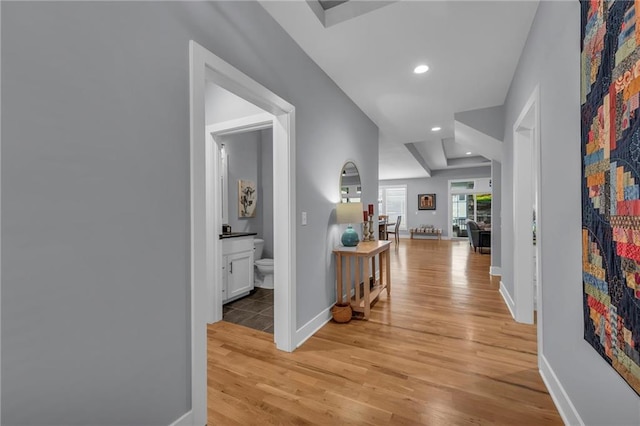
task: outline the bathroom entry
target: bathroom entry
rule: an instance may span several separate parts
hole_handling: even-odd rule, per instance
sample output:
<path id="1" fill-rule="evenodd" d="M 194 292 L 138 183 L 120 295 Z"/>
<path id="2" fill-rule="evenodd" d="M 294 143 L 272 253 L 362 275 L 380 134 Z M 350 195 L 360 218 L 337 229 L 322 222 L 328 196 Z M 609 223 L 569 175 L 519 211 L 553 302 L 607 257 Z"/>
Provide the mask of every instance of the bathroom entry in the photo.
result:
<path id="1" fill-rule="evenodd" d="M 210 213 L 221 227 L 212 226 L 214 244 L 218 244 L 218 250 L 211 250 L 215 259 L 215 275 L 219 285 L 214 282 L 210 283 L 210 309 L 209 322 L 215 322 L 213 311 L 221 312 L 223 320 L 267 332 L 274 333 L 274 273 L 273 156 L 273 116 L 249 102 L 214 84 L 208 83 L 206 87 L 205 108 L 207 127 L 207 176 Z"/>
<path id="2" fill-rule="evenodd" d="M 223 275 L 222 295 L 223 311 L 223 320 L 258 330 L 273 333 L 274 304 L 273 215 L 273 131 L 271 127 L 226 133 L 219 132 L 213 136 L 219 155 L 221 197 L 216 197 L 223 204 L 219 213 L 223 219 L 226 233 L 222 231 Z M 248 202 L 250 204 L 252 215 L 246 215 Z M 251 193 L 247 194 L 246 187 L 251 188 Z"/>

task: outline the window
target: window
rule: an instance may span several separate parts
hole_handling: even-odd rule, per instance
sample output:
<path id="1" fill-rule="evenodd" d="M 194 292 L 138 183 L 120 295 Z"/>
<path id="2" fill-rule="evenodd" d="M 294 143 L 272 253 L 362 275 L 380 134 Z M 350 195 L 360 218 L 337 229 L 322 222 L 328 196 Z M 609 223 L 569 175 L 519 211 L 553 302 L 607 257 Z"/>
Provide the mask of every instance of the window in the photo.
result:
<path id="1" fill-rule="evenodd" d="M 469 190 L 469 189 L 473 190 L 475 186 L 475 181 L 453 181 L 455 182 L 451 182 L 451 189 L 453 193 L 457 190 Z"/>
<path id="2" fill-rule="evenodd" d="M 384 214 L 389 216 L 388 223 L 392 224 L 396 222 L 398 216 L 401 216 L 400 230 L 407 230 L 407 218 L 406 214 L 407 208 L 407 189 L 406 185 L 395 185 L 393 186 L 380 186 L 379 189 L 378 208 L 379 214 Z"/>

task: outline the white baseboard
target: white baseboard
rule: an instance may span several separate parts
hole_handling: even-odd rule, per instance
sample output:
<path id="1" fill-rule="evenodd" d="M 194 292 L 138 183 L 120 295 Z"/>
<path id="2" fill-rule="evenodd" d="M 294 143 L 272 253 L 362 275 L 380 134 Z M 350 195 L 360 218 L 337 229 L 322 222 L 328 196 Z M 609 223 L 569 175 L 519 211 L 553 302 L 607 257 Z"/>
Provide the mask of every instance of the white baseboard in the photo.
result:
<path id="1" fill-rule="evenodd" d="M 314 318 L 307 323 L 302 327 L 296 331 L 296 348 L 300 346 L 313 335 L 328 322 L 331 320 L 331 309 L 333 305 L 332 305 L 322 311 Z"/>
<path id="2" fill-rule="evenodd" d="M 502 275 L 501 271 L 501 267 L 495 266 L 491 266 L 490 269 L 490 275 L 495 276 L 500 276 Z"/>
<path id="3" fill-rule="evenodd" d="M 567 425 L 585 425 L 575 407 L 571 401 L 558 378 L 543 354 L 539 354 L 539 371 L 544 382 L 548 390 L 563 421 Z"/>
<path id="4" fill-rule="evenodd" d="M 332 317 L 331 312 L 332 305 L 323 310 L 315 317 L 302 327 L 296 331 L 296 348 L 300 347 L 303 343 L 311 337 L 321 328 L 330 321 Z M 380 280 L 380 270 L 376 270 L 375 273 L 376 280 Z M 355 288 L 351 288 L 351 296 L 355 295 Z"/>
<path id="5" fill-rule="evenodd" d="M 168 426 L 194 426 L 193 419 L 193 414 L 192 410 L 190 410 L 182 416 Z"/>
<path id="6" fill-rule="evenodd" d="M 503 298 L 511 314 L 515 321 L 515 303 L 508 292 L 502 281 L 500 281 L 500 289 L 499 291 Z"/>

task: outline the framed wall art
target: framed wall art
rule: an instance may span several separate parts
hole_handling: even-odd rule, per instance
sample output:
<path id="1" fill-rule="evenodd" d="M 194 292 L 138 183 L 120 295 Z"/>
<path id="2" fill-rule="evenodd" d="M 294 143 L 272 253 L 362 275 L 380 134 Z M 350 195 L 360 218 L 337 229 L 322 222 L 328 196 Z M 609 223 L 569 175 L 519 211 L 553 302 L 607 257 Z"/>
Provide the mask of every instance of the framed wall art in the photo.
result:
<path id="1" fill-rule="evenodd" d="M 238 180 L 238 202 L 239 200 L 238 209 L 240 218 L 252 218 L 256 216 L 257 195 L 257 191 L 255 182 L 250 180 Z"/>
<path id="2" fill-rule="evenodd" d="M 433 193 L 429 194 L 418 194 L 418 210 L 436 210 L 436 194 Z"/>

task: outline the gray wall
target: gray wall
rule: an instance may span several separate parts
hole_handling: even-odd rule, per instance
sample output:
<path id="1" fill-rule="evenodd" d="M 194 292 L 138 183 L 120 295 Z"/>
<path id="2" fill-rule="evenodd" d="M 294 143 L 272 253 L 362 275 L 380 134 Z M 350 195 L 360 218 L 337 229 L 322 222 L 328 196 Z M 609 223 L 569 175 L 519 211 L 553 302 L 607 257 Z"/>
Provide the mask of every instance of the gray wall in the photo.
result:
<path id="1" fill-rule="evenodd" d="M 505 112 L 504 104 L 503 106 L 498 106 L 467 111 L 455 113 L 454 116 L 455 120 L 459 121 L 469 126 L 498 140 L 502 141 L 504 136 Z"/>
<path id="2" fill-rule="evenodd" d="M 492 247 L 491 252 L 491 266 L 495 268 L 501 268 L 501 250 L 502 228 L 502 166 L 500 162 L 492 160 L 491 165 L 492 200 L 491 213 L 492 211 L 492 224 L 491 243 Z"/>
<path id="3" fill-rule="evenodd" d="M 261 177 L 258 184 L 258 193 L 261 204 L 262 222 L 262 232 L 261 237 L 265 240 L 263 251 L 263 258 L 273 258 L 273 244 L 274 240 L 273 219 L 273 133 L 272 129 L 263 129 L 260 136 L 261 142 L 259 145 L 259 174 Z"/>
<path id="4" fill-rule="evenodd" d="M 258 152 L 261 141 L 261 130 L 219 137 L 219 141 L 225 144 L 225 150 L 228 156 L 228 221 L 234 232 L 257 232 L 262 235 L 262 198 L 258 193 L 256 209 L 256 216 L 252 218 L 239 217 L 239 211 L 238 180 L 252 180 L 258 187 L 261 182 L 258 169 L 262 159 Z"/>
<path id="5" fill-rule="evenodd" d="M 297 213 L 309 211 L 309 226 L 297 226 L 297 323 L 299 328 L 336 300 L 331 250 L 339 238 L 333 210 L 339 198 L 339 173 L 346 158 L 354 160 L 360 169 L 366 199 L 377 199 L 378 128 L 356 107 L 256 2 L 111 2 L 69 3 L 2 2 L 2 305 L 2 424 L 127 425 L 168 425 L 190 409 L 189 176 L 189 100 L 188 41 L 196 41 L 296 106 L 296 159 Z"/>
<path id="6" fill-rule="evenodd" d="M 225 144 L 225 150 L 228 155 L 228 174 L 229 222 L 234 232 L 254 232 L 258 233 L 257 237 L 264 239 L 265 243 L 262 258 L 272 258 L 273 254 L 273 135 L 272 128 L 263 130 L 241 133 L 220 137 L 219 141 Z M 252 180 L 256 183 L 258 192 L 255 218 L 240 218 L 238 210 L 238 182 L 240 180 Z"/>
<path id="7" fill-rule="evenodd" d="M 410 235 L 408 230 L 419 226 L 423 224 L 428 225 L 432 225 L 436 228 L 442 229 L 443 236 L 450 237 L 452 232 L 449 226 L 449 211 L 448 188 L 449 180 L 453 179 L 476 178 L 483 178 L 492 176 L 490 167 L 479 167 L 477 168 L 466 168 L 446 170 L 437 170 L 433 172 L 432 177 L 428 178 L 405 179 L 393 180 L 383 180 L 379 181 L 379 186 L 390 185 L 407 185 L 407 217 L 401 220 L 407 225 L 407 231 L 400 234 Z M 418 194 L 425 193 L 436 193 L 436 210 L 418 210 Z"/>
<path id="8" fill-rule="evenodd" d="M 505 105 L 478 109 L 455 113 L 455 120 L 459 121 L 481 132 L 501 141 L 504 139 L 505 129 Z M 499 161 L 491 160 L 492 196 L 492 207 L 491 266 L 495 268 L 501 268 L 501 211 L 502 205 L 501 180 L 502 166 Z"/>
<path id="9" fill-rule="evenodd" d="M 513 157 L 512 127 L 537 84 L 540 88 L 541 156 L 540 242 L 542 246 L 542 275 L 539 281 L 542 286 L 543 347 L 542 352 L 585 424 L 592 425 L 623 425 L 640 424 L 640 407 L 638 396 L 598 354 L 583 339 L 581 261 L 581 175 L 579 83 L 580 79 L 580 6 L 578 2 L 541 2 L 506 101 L 505 146 L 507 160 Z M 503 163 L 503 239 L 502 280 L 513 297 L 513 222 L 510 214 L 513 204 L 512 165 L 510 160 Z"/>

